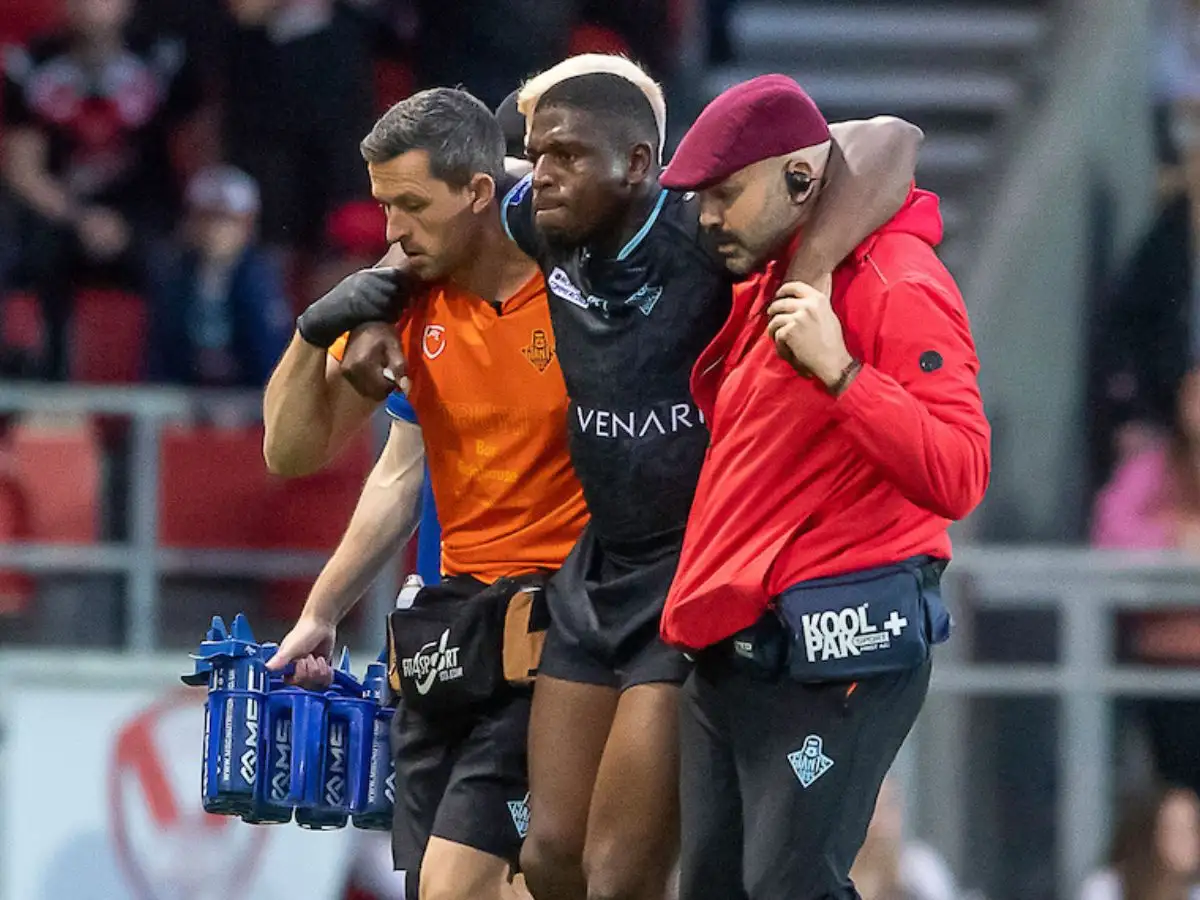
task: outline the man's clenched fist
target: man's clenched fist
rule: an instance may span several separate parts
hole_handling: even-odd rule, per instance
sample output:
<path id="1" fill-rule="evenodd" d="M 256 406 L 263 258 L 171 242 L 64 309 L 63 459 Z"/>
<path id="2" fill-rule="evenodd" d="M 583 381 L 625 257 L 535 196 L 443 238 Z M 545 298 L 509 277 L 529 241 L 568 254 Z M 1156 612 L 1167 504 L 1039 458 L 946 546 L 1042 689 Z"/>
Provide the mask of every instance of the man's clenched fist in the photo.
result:
<path id="1" fill-rule="evenodd" d="M 305 614 L 300 617 L 296 624 L 280 643 L 276 652 L 267 664 L 267 670 L 275 672 L 283 671 L 289 663 L 294 663 L 294 672 L 287 678 L 289 682 L 311 690 L 321 690 L 327 688 L 332 681 L 333 675 L 331 660 L 336 638 L 336 627 L 333 623 Z"/>
<path id="2" fill-rule="evenodd" d="M 778 354 L 802 375 L 816 377 L 830 389 L 839 382 L 853 360 L 845 345 L 841 323 L 834 312 L 828 295 L 803 282 L 790 282 L 780 287 L 775 299 L 767 308 L 768 321 L 767 333 L 775 343 Z"/>
<path id="3" fill-rule="evenodd" d="M 397 388 L 405 392 L 408 388 L 407 365 L 394 326 L 382 323 L 368 323 L 357 328 L 350 333 L 341 362 L 341 373 L 361 396 L 382 402 Z"/>
<path id="4" fill-rule="evenodd" d="M 297 320 L 297 330 L 306 342 L 326 350 L 343 334 L 367 322 L 396 322 L 408 299 L 405 273 L 396 268 L 383 267 L 361 270 L 346 277 L 326 294 L 307 308 Z"/>

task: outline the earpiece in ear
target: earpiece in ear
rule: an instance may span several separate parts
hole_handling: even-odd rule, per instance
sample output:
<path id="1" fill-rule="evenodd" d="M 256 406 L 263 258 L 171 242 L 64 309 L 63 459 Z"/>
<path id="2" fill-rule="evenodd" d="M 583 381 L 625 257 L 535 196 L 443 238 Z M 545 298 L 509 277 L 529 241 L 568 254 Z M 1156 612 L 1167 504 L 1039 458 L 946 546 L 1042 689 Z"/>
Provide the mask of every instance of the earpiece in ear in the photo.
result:
<path id="1" fill-rule="evenodd" d="M 809 172 L 785 171 L 785 180 L 788 191 L 794 203 L 801 203 L 809 196 L 816 181 Z"/>

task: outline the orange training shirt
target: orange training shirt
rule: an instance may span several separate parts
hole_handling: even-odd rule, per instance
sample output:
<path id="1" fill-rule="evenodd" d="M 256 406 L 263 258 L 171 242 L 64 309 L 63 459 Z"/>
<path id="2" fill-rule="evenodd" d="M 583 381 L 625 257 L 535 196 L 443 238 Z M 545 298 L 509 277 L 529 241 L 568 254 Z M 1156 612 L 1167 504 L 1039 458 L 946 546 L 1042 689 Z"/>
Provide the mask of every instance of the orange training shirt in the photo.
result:
<path id="1" fill-rule="evenodd" d="M 557 357 L 543 275 L 539 272 L 496 310 L 492 304 L 447 282 L 427 287 L 415 296 L 398 329 L 410 380 L 408 397 L 424 435 L 428 468 L 442 532 L 442 568 L 446 575 L 470 575 L 489 583 L 499 578 L 560 567 L 587 521 L 586 507 L 570 461 L 567 432 L 567 395 Z M 344 343 L 331 348 L 338 357 Z"/>

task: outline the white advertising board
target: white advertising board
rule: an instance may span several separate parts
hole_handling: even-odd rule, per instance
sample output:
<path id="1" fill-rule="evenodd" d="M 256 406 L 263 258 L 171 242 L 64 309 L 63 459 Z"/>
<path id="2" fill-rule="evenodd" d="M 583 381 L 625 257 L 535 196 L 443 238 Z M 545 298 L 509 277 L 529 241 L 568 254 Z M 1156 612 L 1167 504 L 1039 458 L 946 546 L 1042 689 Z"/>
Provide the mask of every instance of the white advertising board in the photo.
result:
<path id="1" fill-rule="evenodd" d="M 289 825 L 249 826 L 235 819 L 204 814 L 199 797 L 204 689 L 183 687 L 177 678 L 186 659 L 153 661 L 57 654 L 0 657 L 0 900 L 295 900 L 335 900 L 341 895 L 350 851 L 351 829 L 314 833 Z"/>

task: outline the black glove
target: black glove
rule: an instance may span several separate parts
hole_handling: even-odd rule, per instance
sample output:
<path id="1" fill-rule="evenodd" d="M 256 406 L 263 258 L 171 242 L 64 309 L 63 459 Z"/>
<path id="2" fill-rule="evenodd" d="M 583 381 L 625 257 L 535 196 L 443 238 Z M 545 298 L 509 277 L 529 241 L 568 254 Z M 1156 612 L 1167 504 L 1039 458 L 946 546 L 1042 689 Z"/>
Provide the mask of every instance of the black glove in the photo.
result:
<path id="1" fill-rule="evenodd" d="M 326 350 L 343 334 L 367 322 L 395 322 L 409 299 L 406 274 L 397 268 L 381 267 L 361 270 L 346 277 L 321 298 L 309 306 L 297 319 L 297 328 L 304 341 Z"/>

